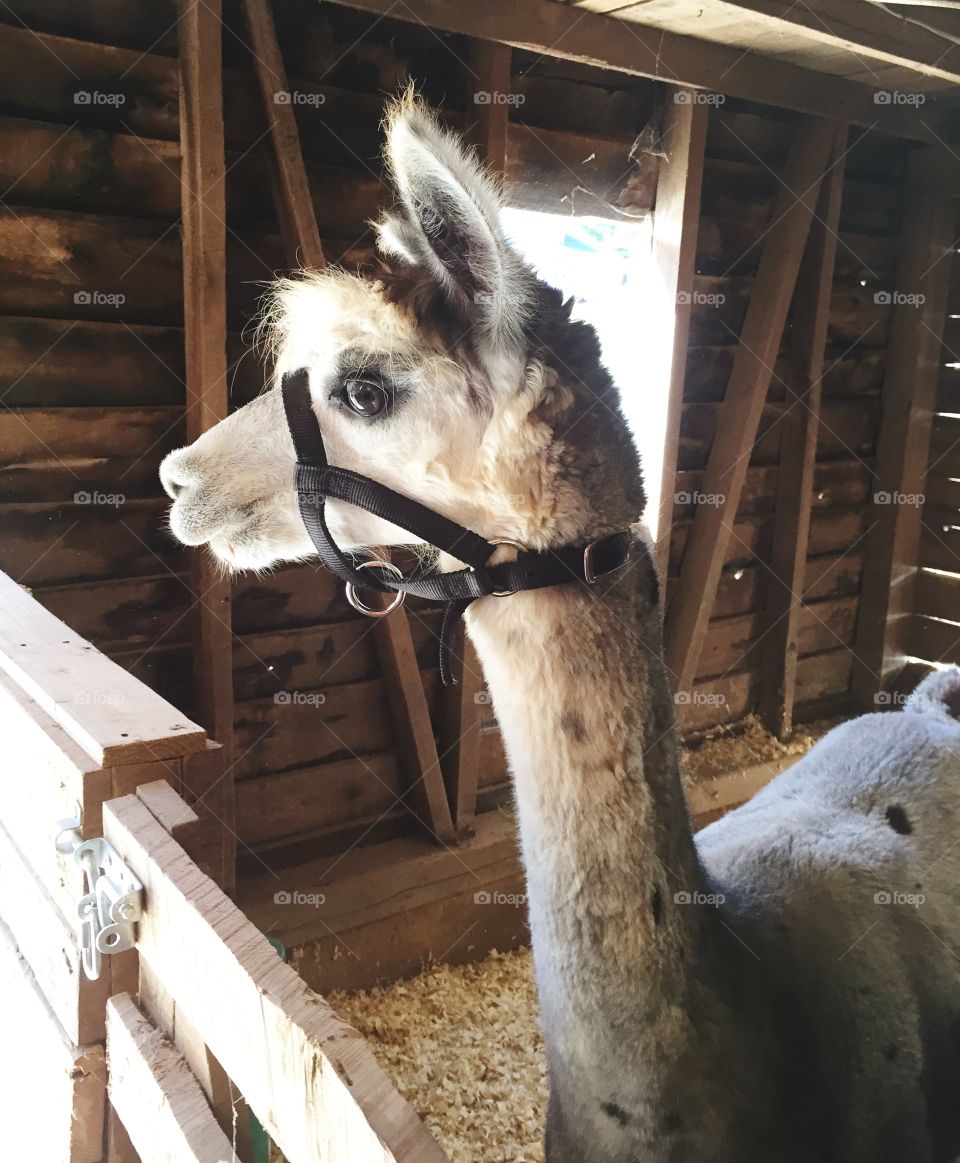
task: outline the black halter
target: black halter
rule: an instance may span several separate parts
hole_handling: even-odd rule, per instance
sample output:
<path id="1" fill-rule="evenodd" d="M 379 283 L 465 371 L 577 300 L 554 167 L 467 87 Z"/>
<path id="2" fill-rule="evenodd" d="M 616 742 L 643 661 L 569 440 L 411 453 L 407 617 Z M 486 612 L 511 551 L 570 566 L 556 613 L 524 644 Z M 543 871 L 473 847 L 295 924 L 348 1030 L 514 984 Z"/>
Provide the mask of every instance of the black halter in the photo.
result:
<path id="1" fill-rule="evenodd" d="M 519 549 L 516 560 L 493 565 L 487 564 L 498 543 L 489 541 L 407 497 L 354 472 L 328 465 L 320 427 L 312 406 L 306 369 L 284 375 L 281 390 L 287 421 L 297 455 L 295 483 L 301 517 L 323 565 L 347 583 L 352 604 L 362 612 L 380 616 L 384 611 L 372 611 L 357 603 L 349 587 L 368 588 L 401 595 L 391 610 L 408 594 L 447 604 L 441 634 L 440 666 L 443 685 L 456 684 L 451 662 L 452 644 L 460 618 L 472 600 L 491 595 L 503 596 L 526 590 L 576 582 L 590 584 L 626 564 L 634 537 L 623 530 L 582 545 L 538 552 Z M 328 497 L 354 505 L 410 532 L 428 544 L 444 550 L 466 564 L 466 569 L 405 579 L 393 564 L 376 559 L 357 565 L 337 546 L 326 523 L 325 502 Z"/>

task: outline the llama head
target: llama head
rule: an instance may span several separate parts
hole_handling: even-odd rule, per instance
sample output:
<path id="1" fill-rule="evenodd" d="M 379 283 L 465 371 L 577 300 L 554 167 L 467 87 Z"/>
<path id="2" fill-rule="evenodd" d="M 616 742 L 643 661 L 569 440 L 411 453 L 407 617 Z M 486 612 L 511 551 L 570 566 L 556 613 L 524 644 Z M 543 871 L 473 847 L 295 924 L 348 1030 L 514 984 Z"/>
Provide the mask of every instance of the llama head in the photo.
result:
<path id="1" fill-rule="evenodd" d="M 372 279 L 333 269 L 278 281 L 271 292 L 264 328 L 276 360 L 275 386 L 163 462 L 161 481 L 174 501 L 169 522 L 175 535 L 188 546 L 207 543 L 225 564 L 241 570 L 311 556 L 313 549 L 302 524 L 293 485 L 294 453 L 278 388 L 284 373 L 306 368 L 329 462 L 372 478 L 493 539 L 509 539 L 536 549 L 607 531 L 637 518 L 643 501 L 635 455 L 592 329 L 572 322 L 559 294 L 538 281 L 508 244 L 500 226 L 498 189 L 476 159 L 410 94 L 391 105 L 386 122 L 386 155 L 398 205 L 376 225 L 382 271 Z M 343 548 L 412 543 L 411 534 L 352 506 L 327 502 L 328 526 Z M 622 482 L 616 504 L 601 503 L 598 492 L 609 498 L 616 479 Z"/>

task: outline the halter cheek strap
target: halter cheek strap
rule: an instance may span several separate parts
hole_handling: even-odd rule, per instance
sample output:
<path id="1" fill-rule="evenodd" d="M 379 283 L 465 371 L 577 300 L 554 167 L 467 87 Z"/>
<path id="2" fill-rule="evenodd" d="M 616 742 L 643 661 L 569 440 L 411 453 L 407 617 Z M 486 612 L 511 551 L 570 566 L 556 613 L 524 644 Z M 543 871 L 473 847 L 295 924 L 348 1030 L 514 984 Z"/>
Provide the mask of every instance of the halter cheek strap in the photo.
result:
<path id="1" fill-rule="evenodd" d="M 366 588 L 442 602 L 447 604 L 441 633 L 440 666 L 443 685 L 453 685 L 452 648 L 460 618 L 470 603 L 478 598 L 492 595 L 505 596 L 521 591 L 577 582 L 590 584 L 626 564 L 634 540 L 629 531 L 617 532 L 583 545 L 539 552 L 520 550 L 515 561 L 488 565 L 497 545 L 415 501 L 360 474 L 328 464 L 321 432 L 311 401 L 306 369 L 284 375 L 281 390 L 287 421 L 296 452 L 295 484 L 301 517 L 322 564 L 351 587 Z M 405 579 L 392 564 L 374 560 L 357 565 L 337 545 L 326 522 L 325 503 L 328 497 L 354 505 L 403 529 L 465 563 L 466 569 Z M 383 614 L 355 605 L 362 612 Z"/>

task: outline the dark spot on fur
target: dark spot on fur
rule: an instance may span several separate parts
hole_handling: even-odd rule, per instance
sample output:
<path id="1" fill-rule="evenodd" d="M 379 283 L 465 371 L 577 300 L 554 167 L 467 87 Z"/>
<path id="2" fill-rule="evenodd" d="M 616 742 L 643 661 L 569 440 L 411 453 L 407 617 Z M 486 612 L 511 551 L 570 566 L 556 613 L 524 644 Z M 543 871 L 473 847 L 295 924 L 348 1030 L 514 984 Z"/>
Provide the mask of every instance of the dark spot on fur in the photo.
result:
<path id="1" fill-rule="evenodd" d="M 912 833 L 912 826 L 906 813 L 903 808 L 898 805 L 890 805 L 885 812 L 886 819 L 892 829 L 899 834 L 906 835 Z"/>
<path id="2" fill-rule="evenodd" d="M 616 1120 L 621 1126 L 625 1126 L 629 1124 L 630 1118 L 628 1114 L 623 1108 L 616 1104 L 611 1102 L 607 1102 L 602 1105 L 603 1111 L 610 1117 Z"/>
<path id="3" fill-rule="evenodd" d="M 680 1131 L 684 1125 L 682 1116 L 676 1112 L 668 1114 L 664 1122 L 664 1128 L 667 1133 L 674 1133 Z"/>
<path id="4" fill-rule="evenodd" d="M 654 890 L 651 897 L 651 909 L 653 920 L 655 925 L 659 925 L 662 918 L 662 907 L 663 903 L 661 890 L 658 885 Z"/>
<path id="5" fill-rule="evenodd" d="M 896 1059 L 898 1052 L 898 1047 L 895 1045 L 890 1045 L 884 1049 L 884 1056 L 887 1060 L 892 1062 Z"/>
<path id="6" fill-rule="evenodd" d="M 577 743 L 583 743 L 586 737 L 586 728 L 582 715 L 577 711 L 564 711 L 561 715 L 559 721 L 561 731 Z"/>

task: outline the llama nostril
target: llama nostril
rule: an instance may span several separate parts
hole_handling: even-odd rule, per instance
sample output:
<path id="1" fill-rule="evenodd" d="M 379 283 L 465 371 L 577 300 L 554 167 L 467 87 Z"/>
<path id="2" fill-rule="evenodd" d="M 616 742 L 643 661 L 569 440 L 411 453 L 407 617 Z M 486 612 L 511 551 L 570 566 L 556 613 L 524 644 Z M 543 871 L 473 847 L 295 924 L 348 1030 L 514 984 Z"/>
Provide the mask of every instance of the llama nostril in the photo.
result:
<path id="1" fill-rule="evenodd" d="M 177 452 L 173 452 L 164 459 L 160 466 L 159 474 L 163 488 L 172 500 L 177 500 L 194 481 L 181 463 Z"/>

